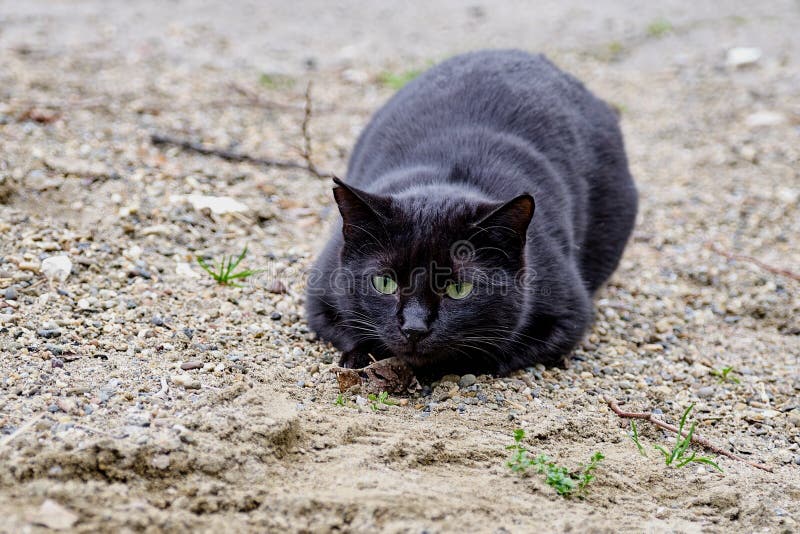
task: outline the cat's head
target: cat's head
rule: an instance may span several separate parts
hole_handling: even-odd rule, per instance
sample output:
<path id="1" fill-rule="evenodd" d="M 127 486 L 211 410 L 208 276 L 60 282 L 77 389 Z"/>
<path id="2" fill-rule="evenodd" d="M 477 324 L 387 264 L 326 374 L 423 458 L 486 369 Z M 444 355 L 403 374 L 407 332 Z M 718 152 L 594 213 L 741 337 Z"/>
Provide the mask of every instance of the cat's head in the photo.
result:
<path id="1" fill-rule="evenodd" d="M 343 221 L 344 244 L 340 258 L 340 308 L 347 328 L 377 352 L 401 356 L 414 365 L 449 364 L 480 367 L 480 362 L 502 357 L 497 348 L 508 340 L 518 321 L 524 302 L 525 243 L 527 230 L 534 211 L 534 199 L 526 193 L 502 203 L 490 203 L 458 186 L 430 186 L 410 193 L 382 196 L 361 191 L 336 179 L 334 193 Z"/>

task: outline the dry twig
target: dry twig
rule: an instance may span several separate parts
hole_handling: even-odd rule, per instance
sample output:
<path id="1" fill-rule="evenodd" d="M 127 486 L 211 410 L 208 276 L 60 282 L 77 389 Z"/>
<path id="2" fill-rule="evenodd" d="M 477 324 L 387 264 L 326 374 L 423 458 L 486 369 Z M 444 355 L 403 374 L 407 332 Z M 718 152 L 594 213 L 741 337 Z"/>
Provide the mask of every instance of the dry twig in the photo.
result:
<path id="1" fill-rule="evenodd" d="M 312 155 L 312 145 L 309 130 L 310 121 L 312 116 L 312 103 L 311 96 L 312 82 L 309 80 L 305 93 L 305 100 L 304 117 L 302 123 L 303 148 L 301 154 L 306 163 L 309 171 L 313 174 L 319 177 L 323 177 L 317 169 L 313 162 Z"/>
<path id="2" fill-rule="evenodd" d="M 228 86 L 231 90 L 246 98 L 248 104 L 257 107 L 268 109 L 274 109 L 286 111 L 302 111 L 304 107 L 298 104 L 289 104 L 266 99 L 260 96 L 259 94 L 252 90 L 235 83 L 229 83 Z"/>
<path id="3" fill-rule="evenodd" d="M 187 140 L 160 134 L 153 134 L 150 141 L 155 145 L 169 145 L 178 147 L 184 150 L 191 151 L 203 155 L 215 156 L 227 161 L 249 163 L 268 167 L 285 168 L 293 168 L 305 170 L 309 170 L 305 164 L 289 160 L 282 160 L 257 157 L 246 154 L 220 149 L 207 147 Z"/>
<path id="4" fill-rule="evenodd" d="M 309 81 L 305 95 L 304 116 L 301 127 L 303 146 L 300 152 L 305 163 L 289 160 L 284 160 L 252 156 L 245 153 L 241 153 L 215 148 L 210 148 L 198 143 L 187 140 L 160 134 L 151 134 L 151 142 L 155 145 L 167 145 L 176 146 L 184 150 L 191 151 L 199 154 L 218 157 L 224 160 L 239 163 L 249 163 L 267 167 L 304 170 L 320 178 L 328 178 L 333 177 L 332 173 L 320 171 L 313 162 L 312 153 L 312 143 L 309 129 L 312 115 L 311 89 L 312 85 Z"/>
<path id="5" fill-rule="evenodd" d="M 631 419 L 638 419 L 647 421 L 661 428 L 672 432 L 678 434 L 680 429 L 655 417 L 652 413 L 640 412 L 627 412 L 622 410 L 619 406 L 618 402 L 613 398 L 605 397 L 605 401 L 614 413 L 622 418 Z M 699 445 L 713 452 L 731 459 L 745 463 L 753 467 L 769 472 L 773 472 L 773 468 L 769 466 L 755 462 L 752 462 L 742 457 L 728 451 L 693 433 L 691 438 L 691 442 Z M 682 436 L 688 435 L 688 431 L 683 431 Z"/>
<path id="6" fill-rule="evenodd" d="M 33 426 L 47 414 L 43 413 L 40 413 L 29 420 L 25 423 L 20 426 L 13 432 L 4 438 L 0 443 L 0 451 L 13 440 Z"/>
<path id="7" fill-rule="evenodd" d="M 731 260 L 744 261 L 755 265 L 771 273 L 788 277 L 795 280 L 800 281 L 800 273 L 796 273 L 792 271 L 767 264 L 758 259 L 751 256 L 733 253 L 722 249 L 720 246 L 715 243 L 707 242 L 705 245 L 708 249 Z"/>
<path id="8" fill-rule="evenodd" d="M 166 377 L 162 376 L 160 379 L 160 388 L 157 392 L 153 394 L 154 397 L 158 397 L 164 399 L 169 391 L 169 386 Z"/>

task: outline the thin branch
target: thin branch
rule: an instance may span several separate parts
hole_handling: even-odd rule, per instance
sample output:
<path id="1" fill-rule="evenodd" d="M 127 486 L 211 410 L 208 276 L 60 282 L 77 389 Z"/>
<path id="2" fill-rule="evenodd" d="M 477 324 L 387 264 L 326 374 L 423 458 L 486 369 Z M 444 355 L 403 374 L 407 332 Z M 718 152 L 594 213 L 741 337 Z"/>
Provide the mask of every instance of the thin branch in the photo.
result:
<path id="1" fill-rule="evenodd" d="M 182 149 L 203 155 L 219 157 L 223 160 L 240 163 L 249 163 L 268 167 L 283 168 L 293 168 L 311 171 L 305 164 L 289 160 L 283 160 L 263 158 L 221 149 L 209 148 L 203 145 L 186 140 L 160 134 L 151 134 L 151 142 L 155 145 L 169 145 L 178 147 Z"/>
<path id="2" fill-rule="evenodd" d="M 663 429 L 679 434 L 678 428 L 657 418 L 652 413 L 638 412 L 627 412 L 622 410 L 615 399 L 606 396 L 604 400 L 615 414 L 622 418 L 629 419 L 636 419 L 645 420 Z M 691 438 L 691 442 L 699 445 L 713 452 L 731 459 L 745 463 L 753 467 L 772 473 L 774 468 L 766 465 L 750 461 L 742 457 L 728 451 L 693 433 Z M 688 436 L 688 431 L 683 431 L 680 435 L 684 437 Z"/>
<path id="3" fill-rule="evenodd" d="M 309 80 L 305 93 L 304 117 L 301 126 L 303 145 L 300 153 L 305 163 L 295 161 L 256 157 L 245 153 L 240 153 L 222 149 L 208 147 L 188 140 L 160 134 L 151 134 L 151 142 L 155 145 L 169 145 L 174 146 L 203 155 L 214 156 L 227 161 L 242 163 L 249 163 L 267 167 L 304 170 L 320 178 L 333 178 L 333 173 L 320 171 L 313 162 L 312 143 L 310 132 L 310 123 L 313 116 L 311 94 L 312 84 Z M 285 106 L 281 104 L 261 101 L 258 96 L 240 87 L 232 85 L 233 90 L 237 91 L 251 99 L 256 99 L 262 104 L 285 109 L 297 109 L 292 106 Z"/>
<path id="4" fill-rule="evenodd" d="M 0 443 L 0 451 L 13 440 L 25 432 L 33 426 L 47 414 L 43 413 L 40 413 L 29 420 L 25 423 L 20 426 L 13 432 L 9 435 L 4 438 Z"/>
<path id="5" fill-rule="evenodd" d="M 312 83 L 309 82 L 305 94 L 304 117 L 301 126 L 301 130 L 303 141 L 303 147 L 300 151 L 305 163 L 289 160 L 284 160 L 256 157 L 245 153 L 241 153 L 220 149 L 207 147 L 201 144 L 182 139 L 160 134 L 151 134 L 151 142 L 155 145 L 167 145 L 176 146 L 184 150 L 191 151 L 202 155 L 215 156 L 227 161 L 242 163 L 249 163 L 268 167 L 289 169 L 290 168 L 304 170 L 320 178 L 332 178 L 332 173 L 320 171 L 313 162 L 312 143 L 310 132 L 310 122 L 313 114 L 312 110 L 311 91 Z"/>
<path id="6" fill-rule="evenodd" d="M 303 148 L 301 154 L 310 172 L 319 177 L 322 177 L 313 162 L 312 155 L 312 145 L 309 130 L 310 121 L 312 116 L 312 102 L 311 98 L 312 82 L 309 81 L 306 88 L 305 95 L 305 101 L 304 116 L 301 129 L 303 140 Z"/>
<path id="7" fill-rule="evenodd" d="M 708 249 L 731 260 L 735 260 L 747 262 L 755 265 L 771 273 L 787 277 L 795 280 L 800 281 L 800 273 L 796 273 L 792 271 L 767 264 L 758 259 L 751 256 L 733 253 L 722 249 L 720 246 L 715 243 L 707 242 L 705 245 Z"/>
<path id="8" fill-rule="evenodd" d="M 305 164 L 296 161 L 275 159 L 258 157 L 243 153 L 239 153 L 222 149 L 210 148 L 204 146 L 187 140 L 160 134 L 151 134 L 151 142 L 157 146 L 175 146 L 184 150 L 208 156 L 214 156 L 229 162 L 242 163 L 247 163 L 267 167 L 289 169 L 297 169 L 306 171 L 318 177 L 328 177 L 333 175 L 329 173 L 320 173 L 316 168 L 312 169 Z"/>
<path id="9" fill-rule="evenodd" d="M 127 434 L 115 435 L 103 430 L 90 426 L 83 424 L 77 423 L 79 424 L 74 424 L 74 428 L 78 428 L 87 431 L 101 435 L 113 438 L 114 439 L 123 439 L 129 435 Z"/>
<path id="10" fill-rule="evenodd" d="M 166 377 L 162 376 L 160 379 L 160 389 L 152 396 L 164 399 L 169 391 L 169 386 Z"/>
<path id="11" fill-rule="evenodd" d="M 304 104 L 296 103 L 285 103 L 267 99 L 259 95 L 257 91 L 232 82 L 227 85 L 230 90 L 245 98 L 245 104 L 261 108 L 297 112 L 301 112 L 305 110 Z M 317 114 L 334 113 L 345 113 L 353 115 L 366 115 L 370 113 L 371 109 L 328 104 L 330 105 L 316 105 L 313 111 Z M 239 103 L 228 101 L 214 101 L 210 104 L 219 105 L 240 105 Z"/>
<path id="12" fill-rule="evenodd" d="M 231 90 L 246 98 L 249 105 L 251 105 L 268 109 L 276 109 L 286 111 L 300 111 L 305 108 L 299 104 L 288 104 L 265 99 L 255 92 L 238 84 L 232 82 L 227 85 Z"/>

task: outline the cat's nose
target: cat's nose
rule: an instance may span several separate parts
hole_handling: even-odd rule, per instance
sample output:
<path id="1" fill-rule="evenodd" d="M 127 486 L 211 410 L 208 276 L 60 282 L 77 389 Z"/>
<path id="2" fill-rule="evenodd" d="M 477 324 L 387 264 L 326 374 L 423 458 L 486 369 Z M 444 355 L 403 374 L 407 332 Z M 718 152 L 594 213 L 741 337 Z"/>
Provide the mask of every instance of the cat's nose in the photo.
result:
<path id="1" fill-rule="evenodd" d="M 401 331 L 408 340 L 414 343 L 417 342 L 425 337 L 430 334 L 430 328 L 422 323 L 411 324 L 407 324 L 402 326 Z"/>

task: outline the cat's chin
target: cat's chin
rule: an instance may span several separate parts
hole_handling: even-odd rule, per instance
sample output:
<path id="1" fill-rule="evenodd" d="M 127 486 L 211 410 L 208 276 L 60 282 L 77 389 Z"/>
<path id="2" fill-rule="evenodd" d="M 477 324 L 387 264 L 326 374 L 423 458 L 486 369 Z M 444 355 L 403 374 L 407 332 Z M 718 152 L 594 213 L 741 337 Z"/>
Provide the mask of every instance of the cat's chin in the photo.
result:
<path id="1" fill-rule="evenodd" d="M 436 359 L 434 354 L 427 353 L 416 350 L 407 350 L 397 353 L 396 355 L 403 359 L 413 367 L 420 367 L 428 365 L 435 361 Z"/>

